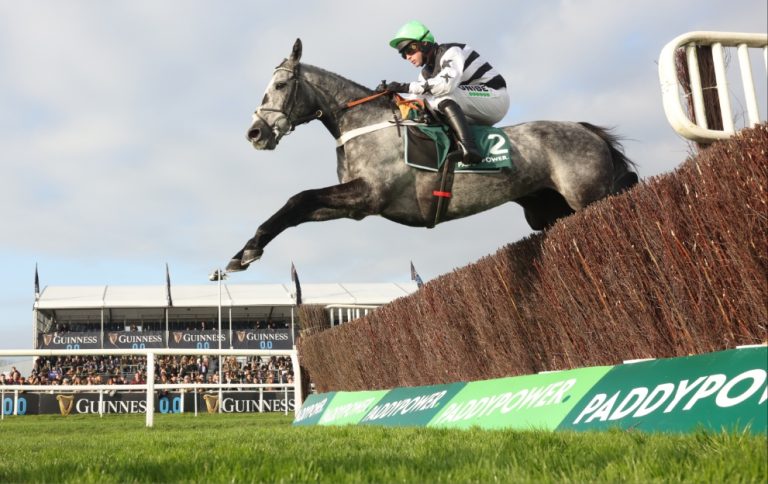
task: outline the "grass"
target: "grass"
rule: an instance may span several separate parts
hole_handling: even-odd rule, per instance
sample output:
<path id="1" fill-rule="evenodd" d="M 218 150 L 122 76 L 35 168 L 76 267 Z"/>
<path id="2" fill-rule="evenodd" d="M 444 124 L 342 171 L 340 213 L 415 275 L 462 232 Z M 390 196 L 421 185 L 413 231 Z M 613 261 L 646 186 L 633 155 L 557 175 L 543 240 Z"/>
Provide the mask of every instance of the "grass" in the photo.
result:
<path id="1" fill-rule="evenodd" d="M 0 424 L 0 482 L 453 482 L 765 482 L 768 477 L 768 444 L 766 437 L 734 433 L 655 434 L 615 431 L 596 433 L 579 433 L 536 431 L 501 431 L 366 427 L 291 427 L 291 417 L 280 414 L 230 415 L 155 415 L 155 428 L 145 429 L 143 415 L 79 416 L 30 416 L 5 418 Z"/>

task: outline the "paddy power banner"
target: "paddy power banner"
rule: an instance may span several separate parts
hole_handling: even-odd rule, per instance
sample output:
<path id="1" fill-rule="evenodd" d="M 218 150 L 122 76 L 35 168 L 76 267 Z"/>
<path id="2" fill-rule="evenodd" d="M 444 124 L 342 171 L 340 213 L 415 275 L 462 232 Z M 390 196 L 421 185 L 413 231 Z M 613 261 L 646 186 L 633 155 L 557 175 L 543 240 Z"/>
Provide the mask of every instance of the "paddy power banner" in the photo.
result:
<path id="1" fill-rule="evenodd" d="M 468 383 L 427 426 L 468 428 L 474 426 L 486 428 L 555 429 L 581 398 L 613 367 L 596 367 L 583 369 Z"/>
<path id="2" fill-rule="evenodd" d="M 353 424 L 359 422 L 388 392 L 386 389 L 379 391 L 343 392 L 337 393 L 318 421 L 318 425 L 336 425 Z"/>
<path id="3" fill-rule="evenodd" d="M 766 433 L 767 406 L 766 370 L 768 366 L 768 353 L 766 347 L 728 351 L 682 358 L 658 360 L 617 366 L 595 385 L 582 401 L 567 415 L 559 428 L 574 430 L 606 429 L 612 427 L 659 431 L 690 431 L 700 428 L 718 431 L 722 429 L 736 431 L 748 428 L 755 433 Z"/>
<path id="4" fill-rule="evenodd" d="M 333 400 L 336 394 L 335 392 L 329 392 L 331 393 L 309 395 L 301 407 L 296 414 L 293 425 L 316 425 L 325 411 L 328 407 L 330 402 Z"/>
<path id="5" fill-rule="evenodd" d="M 394 426 L 407 425 L 426 426 L 429 422 L 465 385 L 463 382 L 446 385 L 440 385 L 406 388 L 398 388 L 388 392 L 367 412 L 363 416 L 358 423 L 365 425 L 379 425 Z"/>
<path id="6" fill-rule="evenodd" d="M 688 432 L 699 429 L 741 431 L 747 429 L 754 433 L 766 433 L 768 425 L 768 388 L 766 383 L 768 372 L 768 347 L 761 346 L 688 357 L 647 361 L 616 366 L 606 366 L 466 383 L 365 392 L 337 392 L 310 396 L 298 413 L 293 425 L 399 425 L 462 428 L 477 426 L 484 428 L 551 429 L 586 430 L 616 428 L 632 428 L 651 431 Z"/>

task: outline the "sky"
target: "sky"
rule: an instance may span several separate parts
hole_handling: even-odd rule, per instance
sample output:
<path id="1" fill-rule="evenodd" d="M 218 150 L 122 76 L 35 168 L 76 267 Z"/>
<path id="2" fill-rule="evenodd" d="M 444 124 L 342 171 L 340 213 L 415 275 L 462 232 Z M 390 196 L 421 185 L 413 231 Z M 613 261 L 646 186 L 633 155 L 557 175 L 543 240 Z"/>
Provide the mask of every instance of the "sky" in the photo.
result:
<path id="1" fill-rule="evenodd" d="M 651 0 L 435 1 L 370 3 L 347 0 L 328 2 L 156 0 L 108 1 L 0 1 L 0 266 L 6 275 L 0 282 L 0 348 L 31 348 L 35 268 L 39 269 L 40 285 L 163 285 L 167 262 L 173 285 L 208 284 L 207 274 L 228 262 L 264 221 L 298 191 L 336 184 L 334 140 L 318 121 L 300 127 L 273 151 L 255 151 L 244 136 L 276 65 L 289 54 L 296 37 L 303 39 L 303 60 L 373 88 L 382 80 L 413 81 L 419 72 L 387 45 L 401 24 L 415 18 L 427 24 L 439 42 L 465 42 L 474 47 L 506 77 L 511 99 L 510 111 L 499 126 L 541 119 L 583 121 L 615 128 L 643 179 L 673 171 L 692 151 L 667 123 L 661 103 L 657 64 L 661 47 L 678 35 L 695 29 L 763 33 L 768 30 L 765 0 Z M 429 229 L 404 227 L 378 217 L 307 224 L 287 230 L 266 248 L 263 258 L 246 271 L 232 275 L 228 283 L 290 283 L 290 268 L 293 261 L 303 282 L 407 282 L 411 260 L 425 281 L 460 268 L 530 234 L 521 209 L 510 203 L 484 213 Z M 765 67 L 759 62 L 754 73 L 760 90 L 765 91 Z M 737 103 L 733 111 L 742 118 L 746 109 Z M 761 117 L 768 111 L 761 97 Z"/>

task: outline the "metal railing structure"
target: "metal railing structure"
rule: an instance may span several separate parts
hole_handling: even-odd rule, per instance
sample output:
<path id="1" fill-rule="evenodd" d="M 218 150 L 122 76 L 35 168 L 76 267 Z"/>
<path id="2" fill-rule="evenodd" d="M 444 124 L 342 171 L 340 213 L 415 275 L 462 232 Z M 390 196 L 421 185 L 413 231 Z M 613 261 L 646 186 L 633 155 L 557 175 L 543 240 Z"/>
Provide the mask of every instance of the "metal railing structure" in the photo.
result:
<path id="1" fill-rule="evenodd" d="M 109 385 L 10 385 L 0 386 L 0 392 L 14 394 L 14 413 L 16 413 L 19 392 L 53 392 L 66 393 L 90 391 L 104 392 L 121 391 L 146 391 L 146 427 L 152 427 L 154 422 L 155 390 L 186 390 L 215 389 L 219 390 L 219 399 L 224 388 L 245 389 L 284 388 L 286 392 L 293 387 L 296 413 L 302 400 L 301 375 L 296 348 L 289 350 L 252 350 L 242 349 L 234 350 L 220 349 L 205 350 L 146 348 L 148 349 L 95 349 L 73 350 L 0 350 L 0 356 L 68 356 L 83 355 L 114 356 L 131 355 L 146 356 L 147 384 Z M 268 383 L 256 384 L 234 383 L 221 383 L 194 384 L 190 383 L 164 384 L 155 383 L 155 355 L 188 355 L 190 354 L 216 356 L 222 357 L 227 356 L 290 356 L 294 377 L 294 383 Z"/>
<path id="2" fill-rule="evenodd" d="M 379 307 L 378 305 L 360 305 L 338 304 L 333 304 L 324 306 L 329 313 L 330 323 L 331 327 L 362 317 L 368 314 Z"/>
<path id="3" fill-rule="evenodd" d="M 749 48 L 762 49 L 765 71 L 768 71 L 768 34 L 701 31 L 696 31 L 683 34 L 670 41 L 662 50 L 659 59 L 659 72 L 664 110 L 670 124 L 679 134 L 690 140 L 707 144 L 719 139 L 726 139 L 736 133 L 731 106 L 731 95 L 728 85 L 724 47 L 736 47 L 748 121 L 747 127 L 758 124 L 761 120 L 749 52 Z M 697 46 L 711 46 L 718 98 L 721 110 L 723 130 L 710 129 L 707 125 L 704 97 L 697 53 Z M 675 52 L 680 48 L 685 48 L 686 58 L 690 79 L 692 101 L 696 122 L 690 121 L 682 101 L 675 60 Z"/>

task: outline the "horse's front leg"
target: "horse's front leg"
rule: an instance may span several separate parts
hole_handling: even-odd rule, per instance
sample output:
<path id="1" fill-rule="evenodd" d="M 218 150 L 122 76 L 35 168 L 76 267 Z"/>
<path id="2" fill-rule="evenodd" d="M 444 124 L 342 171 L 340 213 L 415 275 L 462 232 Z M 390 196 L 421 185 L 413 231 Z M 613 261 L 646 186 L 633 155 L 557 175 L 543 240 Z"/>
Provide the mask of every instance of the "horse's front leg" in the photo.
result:
<path id="1" fill-rule="evenodd" d="M 255 234 L 248 242 L 243 249 L 234 256 L 227 267 L 227 271 L 239 271 L 247 269 L 248 265 L 261 257 L 265 246 L 280 233 L 288 228 L 310 221 L 322 221 L 343 218 L 349 218 L 359 220 L 369 215 L 378 213 L 375 198 L 372 194 L 369 185 L 362 179 L 356 179 L 349 182 L 325 188 L 303 191 L 291 197 L 286 204 L 258 228 Z"/>

